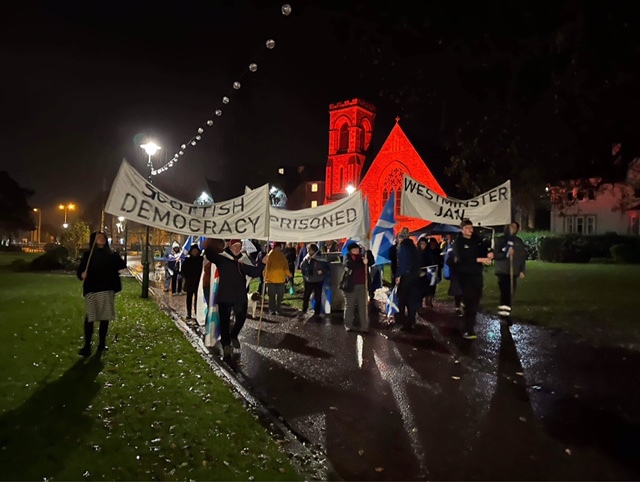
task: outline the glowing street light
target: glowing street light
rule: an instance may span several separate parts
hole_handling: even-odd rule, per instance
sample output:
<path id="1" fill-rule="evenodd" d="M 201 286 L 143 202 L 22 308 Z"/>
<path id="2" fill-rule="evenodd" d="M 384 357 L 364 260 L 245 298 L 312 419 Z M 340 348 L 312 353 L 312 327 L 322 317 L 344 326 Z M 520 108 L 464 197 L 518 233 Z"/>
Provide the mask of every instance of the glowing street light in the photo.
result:
<path id="1" fill-rule="evenodd" d="M 351 184 L 349 184 L 345 189 L 349 196 L 353 194 L 355 192 L 356 188 Z"/>
<path id="2" fill-rule="evenodd" d="M 76 210 L 76 205 L 72 203 L 66 204 L 68 205 L 60 204 L 58 207 L 58 209 L 63 211 L 64 213 L 64 219 L 63 228 L 67 228 L 68 227 L 67 218 L 68 211 L 72 211 Z"/>
<path id="3" fill-rule="evenodd" d="M 38 214 L 38 218 L 37 237 L 37 243 L 41 243 L 41 229 L 42 213 L 41 209 L 37 208 L 33 208 L 33 212 L 37 212 Z"/>
<path id="4" fill-rule="evenodd" d="M 147 224 L 145 231 L 145 248 L 143 252 L 142 267 L 143 265 L 142 289 L 141 298 L 148 298 L 149 294 L 149 227 Z M 147 166 L 149 169 L 149 174 L 148 179 L 150 183 L 153 169 L 153 166 L 151 158 L 162 148 L 153 142 L 148 142 L 139 146 L 145 151 L 148 156 L 148 161 Z"/>

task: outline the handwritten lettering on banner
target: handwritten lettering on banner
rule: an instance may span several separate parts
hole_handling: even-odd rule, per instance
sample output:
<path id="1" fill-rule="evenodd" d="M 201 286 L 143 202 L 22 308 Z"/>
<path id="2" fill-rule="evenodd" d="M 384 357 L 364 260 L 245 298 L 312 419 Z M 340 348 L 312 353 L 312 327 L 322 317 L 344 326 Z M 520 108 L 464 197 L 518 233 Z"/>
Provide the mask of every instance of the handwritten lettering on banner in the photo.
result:
<path id="1" fill-rule="evenodd" d="M 364 235 L 364 213 L 361 193 L 357 190 L 355 193 L 341 200 L 314 208 L 309 208 L 292 211 L 270 207 L 270 239 L 275 241 L 294 242 L 312 242 L 356 237 Z"/>
<path id="2" fill-rule="evenodd" d="M 112 187 L 105 209 L 107 213 L 125 217 L 129 220 L 150 226 L 177 233 L 202 236 L 227 238 L 234 237 L 264 239 L 268 239 L 269 216 L 268 189 L 267 185 L 228 201 L 213 204 L 209 206 L 200 206 L 184 203 L 166 194 L 150 183 L 124 160 Z"/>
<path id="3" fill-rule="evenodd" d="M 511 197 L 510 180 L 489 191 L 469 200 L 461 200 L 443 197 L 405 174 L 403 182 L 403 187 L 401 203 L 401 214 L 410 217 L 448 224 L 457 224 L 464 219 L 470 219 L 474 224 L 488 226 L 507 224 L 511 222 Z"/>

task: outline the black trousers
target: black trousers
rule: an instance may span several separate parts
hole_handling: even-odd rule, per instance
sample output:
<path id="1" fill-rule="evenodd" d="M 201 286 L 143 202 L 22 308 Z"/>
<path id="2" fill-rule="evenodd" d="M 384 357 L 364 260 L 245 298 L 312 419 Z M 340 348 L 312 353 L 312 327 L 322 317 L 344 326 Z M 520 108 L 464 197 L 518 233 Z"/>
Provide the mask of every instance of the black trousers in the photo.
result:
<path id="1" fill-rule="evenodd" d="M 175 271 L 171 279 L 171 290 L 174 295 L 176 293 L 176 289 L 177 287 L 177 292 L 182 292 L 182 277 L 179 272 Z"/>
<path id="2" fill-rule="evenodd" d="M 460 273 L 458 276 L 459 283 L 463 294 L 462 296 L 465 307 L 464 317 L 465 327 L 465 331 L 472 331 L 474 328 L 481 298 L 483 289 L 483 278 L 482 274 L 466 274 Z"/>
<path id="3" fill-rule="evenodd" d="M 197 291 L 186 291 L 186 301 L 187 313 L 188 317 L 191 317 L 192 313 L 192 308 L 195 308 L 197 305 Z"/>
<path id="4" fill-rule="evenodd" d="M 85 346 L 90 347 L 94 329 L 94 323 L 89 323 L 85 317 L 84 329 L 85 341 Z M 109 321 L 100 321 L 99 332 L 99 345 L 104 346 L 106 345 L 106 338 L 108 331 L 109 325 Z"/>
<path id="5" fill-rule="evenodd" d="M 313 293 L 316 305 L 315 311 L 315 315 L 321 314 L 322 310 L 322 292 L 323 282 L 310 282 L 304 281 L 304 289 L 302 309 L 303 313 L 308 310 L 309 302 L 311 294 Z"/>
<path id="6" fill-rule="evenodd" d="M 414 276 L 405 275 L 400 278 L 400 282 L 397 289 L 398 297 L 398 307 L 399 311 L 395 318 L 397 322 L 402 323 L 406 326 L 411 327 L 415 325 L 417 312 L 421 302 L 421 296 L 420 287 Z"/>
<path id="7" fill-rule="evenodd" d="M 498 284 L 500 292 L 500 306 L 507 306 L 511 307 L 512 299 L 512 294 L 515 295 L 516 286 L 518 277 L 513 275 L 513 293 L 511 293 L 511 276 L 508 274 L 498 274 Z"/>
<path id="8" fill-rule="evenodd" d="M 225 347 L 230 345 L 232 338 L 237 338 L 245 322 L 247 314 L 248 303 L 246 301 L 239 303 L 218 303 L 218 307 L 220 320 L 221 338 L 221 344 Z M 231 312 L 233 311 L 235 315 L 235 322 L 232 329 L 230 325 Z"/>

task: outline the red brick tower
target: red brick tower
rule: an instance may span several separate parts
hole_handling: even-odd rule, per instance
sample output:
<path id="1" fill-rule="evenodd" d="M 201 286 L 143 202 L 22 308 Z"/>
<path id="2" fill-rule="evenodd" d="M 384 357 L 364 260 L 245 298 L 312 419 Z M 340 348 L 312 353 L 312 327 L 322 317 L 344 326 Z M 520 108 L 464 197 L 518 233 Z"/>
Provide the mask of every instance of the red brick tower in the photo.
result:
<path id="1" fill-rule="evenodd" d="M 375 109 L 373 105 L 359 99 L 330 104 L 329 109 L 330 120 L 328 160 L 326 170 L 325 204 L 342 198 L 348 195 L 346 189 L 351 184 L 354 188 L 358 188 L 367 150 L 371 140 L 375 116 Z"/>

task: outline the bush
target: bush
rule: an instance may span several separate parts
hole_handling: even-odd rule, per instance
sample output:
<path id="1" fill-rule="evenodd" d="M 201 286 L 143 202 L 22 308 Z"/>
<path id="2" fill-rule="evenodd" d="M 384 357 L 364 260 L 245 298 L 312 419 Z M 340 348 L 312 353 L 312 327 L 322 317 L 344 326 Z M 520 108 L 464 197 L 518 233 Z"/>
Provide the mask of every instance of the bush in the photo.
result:
<path id="1" fill-rule="evenodd" d="M 69 252 L 64 246 L 58 246 L 46 252 L 31 262 L 31 269 L 37 271 L 48 271 L 65 269 L 67 263 L 69 258 Z"/>
<path id="2" fill-rule="evenodd" d="M 24 259 L 20 258 L 19 258 L 12 261 L 9 267 L 10 270 L 17 272 L 21 272 L 28 271 L 30 267 L 30 263 Z"/>
<path id="3" fill-rule="evenodd" d="M 0 245 L 0 252 L 5 252 L 18 253 L 22 252 L 22 250 L 21 246 L 14 244 L 12 244 L 8 246 L 6 245 Z"/>
<path id="4" fill-rule="evenodd" d="M 529 260 L 537 260 L 540 258 L 539 253 L 539 249 L 540 243 L 543 238 L 554 236 L 554 234 L 550 232 L 546 231 L 535 231 L 533 232 L 520 232 L 518 235 L 524 242 Z"/>
<path id="5" fill-rule="evenodd" d="M 613 258 L 616 263 L 640 263 L 640 243 L 636 242 L 637 243 L 626 243 L 618 244 L 611 246 L 610 251 Z"/>
<path id="6" fill-rule="evenodd" d="M 543 261 L 573 263 L 586 263 L 595 258 L 603 261 L 612 258 L 612 253 L 611 249 L 613 246 L 623 244 L 631 246 L 632 250 L 640 250 L 640 239 L 628 236 L 621 236 L 614 233 L 609 233 L 604 235 L 584 235 L 574 234 L 540 238 L 538 250 L 539 252 L 539 259 Z"/>

